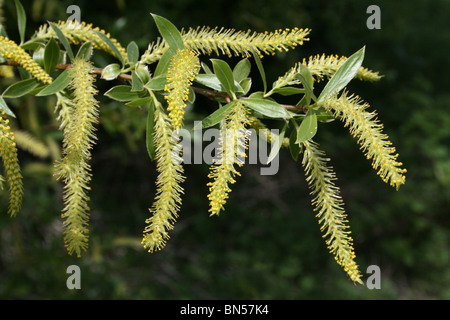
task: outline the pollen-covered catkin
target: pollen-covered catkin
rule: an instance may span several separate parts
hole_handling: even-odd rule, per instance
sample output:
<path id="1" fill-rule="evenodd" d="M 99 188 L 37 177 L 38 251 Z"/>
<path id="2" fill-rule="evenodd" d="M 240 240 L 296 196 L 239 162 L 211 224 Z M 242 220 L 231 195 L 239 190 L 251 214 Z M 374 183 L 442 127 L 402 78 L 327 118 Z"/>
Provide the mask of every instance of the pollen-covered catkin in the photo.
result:
<path id="1" fill-rule="evenodd" d="M 90 190 L 89 183 L 91 179 L 91 169 L 89 163 L 91 156 L 91 149 L 96 139 L 94 125 L 98 120 L 98 102 L 95 98 L 97 91 L 94 85 L 95 77 L 92 63 L 81 59 L 74 59 L 72 68 L 68 71 L 71 80 L 69 86 L 73 93 L 73 107 L 70 111 L 59 115 L 70 118 L 61 120 L 64 124 L 63 158 L 56 166 L 57 175 L 65 182 L 64 191 L 64 206 L 62 214 L 64 231 L 64 240 L 69 254 L 75 253 L 80 258 L 81 252 L 86 250 L 88 245 L 89 201 L 88 191 Z"/>
<path id="2" fill-rule="evenodd" d="M 307 66 L 312 76 L 316 78 L 317 81 L 323 80 L 325 78 L 331 78 L 334 74 L 339 68 L 348 58 L 344 56 L 330 55 L 321 54 L 323 55 L 319 55 L 311 56 L 308 60 L 304 59 L 301 65 Z M 367 81 L 377 81 L 383 77 L 377 72 L 372 71 L 364 67 L 360 67 L 358 71 L 355 76 L 355 78 L 360 80 Z"/>
<path id="3" fill-rule="evenodd" d="M 87 23 L 74 20 L 68 21 L 59 21 L 55 24 L 65 36 L 71 44 L 79 45 L 85 42 L 90 41 L 95 49 L 104 51 L 118 58 L 122 58 L 126 63 L 128 59 L 126 51 L 117 40 L 111 37 L 110 34 L 99 28 Z M 57 37 L 53 29 L 48 25 L 42 25 L 39 29 L 33 36 L 33 39 L 45 39 Z M 106 36 L 115 46 L 120 54 L 120 57 L 117 57 L 116 54 L 106 42 L 97 34 L 99 32 Z"/>
<path id="4" fill-rule="evenodd" d="M 198 53 L 211 55 L 213 53 L 226 55 L 230 57 L 234 55 L 239 56 L 248 57 L 255 53 L 259 55 L 272 55 L 279 51 L 287 51 L 309 40 L 307 37 L 310 32 L 310 29 L 301 29 L 297 28 L 280 30 L 276 30 L 272 32 L 257 33 L 250 30 L 246 31 L 237 31 L 233 29 L 201 27 L 195 29 L 191 28 L 187 31 L 181 30 L 183 41 L 186 48 Z M 159 39 L 155 42 L 151 43 L 142 56 L 141 63 L 150 64 L 159 60 L 168 48 L 167 42 Z"/>
<path id="5" fill-rule="evenodd" d="M 218 158 L 211 167 L 209 178 L 214 180 L 208 183 L 209 189 L 208 198 L 210 202 L 210 215 L 217 215 L 223 210 L 230 191 L 230 185 L 235 183 L 235 177 L 241 174 L 236 170 L 235 165 L 242 166 L 244 162 L 250 131 L 245 128 L 250 124 L 249 115 L 249 111 L 245 105 L 241 102 L 237 101 L 231 112 L 227 116 L 221 129 L 219 139 Z"/>
<path id="6" fill-rule="evenodd" d="M 300 73 L 302 67 L 306 67 L 314 78 L 317 83 L 327 78 L 331 78 L 339 68 L 346 60 L 347 58 L 343 56 L 340 57 L 335 55 L 315 55 L 317 56 L 312 56 L 307 60 L 305 59 L 301 62 L 296 63 L 293 67 L 282 76 L 277 79 L 274 84 L 274 87 L 282 87 L 290 85 L 295 85 L 300 83 L 300 80 L 295 76 Z M 360 67 L 355 76 L 356 79 L 364 81 L 376 81 L 380 80 L 382 76 L 375 72 L 364 67 Z"/>
<path id="7" fill-rule="evenodd" d="M 152 208 L 150 209 L 151 217 L 146 220 L 147 225 L 144 230 L 142 245 L 150 252 L 161 250 L 165 245 L 169 237 L 168 231 L 173 229 L 173 224 L 178 216 L 178 212 L 182 201 L 181 197 L 183 190 L 181 184 L 184 180 L 183 173 L 182 160 L 180 156 L 181 146 L 178 142 L 171 123 L 170 119 L 160 107 L 156 107 L 154 116 L 155 122 L 155 134 L 154 139 L 156 154 L 156 159 L 158 175 L 156 183 L 157 190 L 155 199 Z"/>
<path id="8" fill-rule="evenodd" d="M 174 130 L 176 130 L 182 127 L 186 104 L 186 100 L 188 99 L 189 87 L 199 71 L 199 61 L 197 55 L 188 49 L 179 50 L 172 58 L 169 66 L 167 78 L 167 83 L 164 90 L 168 93 L 165 97 L 168 104 L 167 110 L 172 121 L 172 126 Z"/>
<path id="9" fill-rule="evenodd" d="M 362 284 L 361 275 L 354 260 L 355 256 L 353 245 L 353 241 L 348 230 L 347 217 L 343 208 L 343 202 L 339 190 L 332 181 L 336 180 L 335 174 L 332 168 L 326 165 L 327 160 L 323 151 L 319 150 L 317 144 L 311 141 L 306 141 L 302 143 L 304 148 L 303 163 L 309 186 L 312 191 L 311 194 L 315 196 L 312 203 L 315 207 L 321 230 L 331 253 L 334 254 L 336 262 L 342 266 L 349 276 L 351 280 Z"/>
<path id="10" fill-rule="evenodd" d="M 22 205 L 23 187 L 22 177 L 17 154 L 17 149 L 15 141 L 15 137 L 9 125 L 9 119 L 6 118 L 5 112 L 1 109 L 0 122 L 0 154 L 2 158 L 4 167 L 6 174 L 9 187 L 9 208 L 8 212 L 11 217 L 16 216 Z"/>
<path id="11" fill-rule="evenodd" d="M 367 159 L 372 160 L 372 165 L 383 181 L 398 189 L 401 185 L 405 183 L 405 175 L 406 169 L 402 168 L 402 163 L 397 160 L 398 156 L 387 135 L 382 132 L 383 126 L 376 118 L 376 113 L 366 111 L 369 105 L 365 103 L 357 96 L 348 96 L 346 91 L 339 96 L 335 95 L 327 99 L 323 102 L 323 106 L 329 111 L 334 113 L 336 117 L 340 118 L 349 129 L 352 136 L 356 138 Z"/>
<path id="12" fill-rule="evenodd" d="M 30 73 L 34 77 L 43 82 L 48 84 L 52 83 L 53 79 L 34 61 L 30 55 L 13 41 L 3 36 L 0 36 L 0 55 L 17 63 Z"/>

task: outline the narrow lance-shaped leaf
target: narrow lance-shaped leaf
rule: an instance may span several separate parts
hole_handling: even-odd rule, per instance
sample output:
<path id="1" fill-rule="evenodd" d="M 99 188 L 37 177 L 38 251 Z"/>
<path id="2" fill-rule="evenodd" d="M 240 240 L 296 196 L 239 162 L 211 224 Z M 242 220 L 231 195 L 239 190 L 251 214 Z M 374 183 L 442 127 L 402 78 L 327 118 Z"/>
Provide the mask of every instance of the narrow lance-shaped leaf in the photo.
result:
<path id="1" fill-rule="evenodd" d="M 233 99 L 235 99 L 235 87 L 233 73 L 230 67 L 225 61 L 217 59 L 211 59 L 213 66 L 214 72 L 222 85 L 225 89 L 228 95 Z"/>
<path id="2" fill-rule="evenodd" d="M 135 100 L 141 98 L 141 97 L 140 93 L 132 91 L 132 87 L 127 85 L 119 85 L 112 88 L 105 93 L 105 95 L 114 100 L 119 101 L 128 101 Z"/>
<path id="3" fill-rule="evenodd" d="M 324 88 L 321 93 L 318 99 L 317 103 L 323 102 L 326 97 L 335 94 L 341 90 L 354 78 L 361 66 L 364 58 L 365 51 L 365 47 L 363 47 L 347 59 L 339 68 Z"/>
<path id="4" fill-rule="evenodd" d="M 260 73 L 263 84 L 264 92 L 265 94 L 267 91 L 267 83 L 266 78 L 265 71 L 258 53 L 254 52 L 253 51 L 253 56 L 257 65 L 258 69 Z"/>
<path id="5" fill-rule="evenodd" d="M 93 52 L 93 47 L 91 42 L 85 42 L 80 48 L 77 53 L 76 58 L 84 59 L 85 60 L 89 60 Z"/>
<path id="6" fill-rule="evenodd" d="M 141 80 L 137 75 L 135 71 L 132 71 L 132 87 L 131 91 L 134 92 L 139 92 L 143 90 L 144 90 L 144 85 Z"/>
<path id="7" fill-rule="evenodd" d="M 258 112 L 263 115 L 268 117 L 273 118 L 287 119 L 292 117 L 291 113 L 289 112 L 278 103 L 271 100 L 258 98 L 249 98 L 247 99 L 242 99 L 242 102 L 253 110 Z"/>
<path id="8" fill-rule="evenodd" d="M 313 110 L 309 110 L 306 116 L 303 120 L 298 129 L 296 143 L 300 143 L 308 140 L 312 138 L 316 134 L 317 130 L 317 117 Z"/>
<path id="9" fill-rule="evenodd" d="M 2 109 L 5 113 L 6 114 L 14 118 L 16 118 L 15 114 L 11 111 L 2 97 L 0 97 L 0 113 Z"/>
<path id="10" fill-rule="evenodd" d="M 22 5 L 19 0 L 15 0 L 15 4 L 17 13 L 17 18 L 19 34 L 20 34 L 21 44 L 23 44 L 24 43 L 26 26 L 26 14 L 24 9 Z"/>
<path id="11" fill-rule="evenodd" d="M 289 138 L 289 147 L 290 153 L 292 157 L 295 161 L 297 161 L 299 156 L 300 150 L 300 144 L 296 142 L 297 138 L 297 130 L 292 130 L 292 131 Z"/>
<path id="12" fill-rule="evenodd" d="M 173 55 L 178 49 L 183 49 L 185 48 L 181 34 L 178 30 L 174 24 L 167 19 L 157 15 L 151 14 L 154 20 L 160 33 L 169 46 L 169 49 Z"/>
<path id="13" fill-rule="evenodd" d="M 28 93 L 32 90 L 36 88 L 39 84 L 38 80 L 35 78 L 29 78 L 31 79 L 26 79 L 15 83 L 8 87 L 4 92 L 2 96 L 4 97 L 11 98 L 15 98 L 20 97 Z"/>
<path id="14" fill-rule="evenodd" d="M 279 152 L 279 151 L 282 146 L 286 131 L 287 127 L 287 123 L 286 123 L 283 128 L 277 139 L 272 143 L 272 147 L 269 154 L 267 162 L 268 165 L 274 159 Z"/>
<path id="15" fill-rule="evenodd" d="M 202 128 L 207 128 L 213 126 L 223 120 L 229 113 L 233 108 L 235 104 L 235 102 L 233 101 L 221 107 L 208 116 L 202 120 Z"/>
<path id="16" fill-rule="evenodd" d="M 243 80 L 248 77 L 251 69 L 251 65 L 250 61 L 246 58 L 247 59 L 240 60 L 236 65 L 233 70 L 233 74 L 234 78 L 235 81 L 239 82 Z"/>
<path id="17" fill-rule="evenodd" d="M 124 62 L 124 58 L 119 50 L 116 45 L 116 44 L 113 43 L 110 38 L 107 37 L 103 32 L 97 31 L 94 30 L 95 33 L 107 44 L 114 54 L 120 61 L 122 64 L 123 65 L 125 61 Z"/>
<path id="18" fill-rule="evenodd" d="M 298 73 L 294 76 L 299 80 L 300 80 L 305 90 L 305 102 L 299 103 L 302 104 L 309 105 L 311 99 L 315 101 L 317 101 L 318 100 L 313 91 L 313 79 L 311 74 L 308 68 L 303 66 L 301 66 L 300 73 Z"/>
<path id="19" fill-rule="evenodd" d="M 37 95 L 38 96 L 45 96 L 54 94 L 64 89 L 69 85 L 70 79 L 68 69 L 66 69 L 49 85 L 40 91 Z"/>
<path id="20" fill-rule="evenodd" d="M 55 68 L 59 61 L 60 51 L 59 47 L 55 40 L 52 38 L 48 43 L 45 48 L 44 55 L 44 70 L 48 73 L 50 74 Z"/>
<path id="21" fill-rule="evenodd" d="M 137 42 L 132 41 L 128 44 L 127 49 L 127 54 L 128 60 L 131 64 L 135 64 L 138 61 L 139 57 L 139 49 L 136 43 Z"/>
<path id="22" fill-rule="evenodd" d="M 171 59 L 174 54 L 173 52 L 168 50 L 168 51 L 165 52 L 159 61 L 157 65 L 154 73 L 154 77 L 160 76 L 162 75 L 166 75 L 168 70 Z"/>
<path id="23" fill-rule="evenodd" d="M 72 60 L 74 59 L 74 55 L 68 40 L 67 39 L 64 34 L 54 23 L 50 22 L 49 23 L 49 24 L 63 45 L 71 61 Z"/>

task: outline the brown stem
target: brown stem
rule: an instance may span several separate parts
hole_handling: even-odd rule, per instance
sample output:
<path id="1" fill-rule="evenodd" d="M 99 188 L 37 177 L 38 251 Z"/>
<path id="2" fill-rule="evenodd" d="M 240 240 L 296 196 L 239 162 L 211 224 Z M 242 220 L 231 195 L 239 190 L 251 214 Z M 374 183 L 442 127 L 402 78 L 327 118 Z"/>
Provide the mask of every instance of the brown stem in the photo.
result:
<path id="1" fill-rule="evenodd" d="M 232 101 L 227 94 L 207 89 L 195 87 L 190 87 L 197 93 L 202 95 L 210 99 L 214 100 L 219 97 L 224 99 L 228 102 Z M 306 112 L 305 108 L 301 105 L 297 106 L 296 105 L 292 105 L 280 104 L 284 109 L 296 111 L 297 110 Z M 122 73 L 118 75 L 117 79 L 122 80 L 132 80 L 131 75 Z M 0 63 L 0 65 L 20 66 L 16 61 L 9 60 Z M 56 67 L 57 69 L 64 70 L 72 67 L 72 64 L 57 64 Z M 94 73 L 100 75 L 102 74 L 103 69 L 94 68 Z"/>

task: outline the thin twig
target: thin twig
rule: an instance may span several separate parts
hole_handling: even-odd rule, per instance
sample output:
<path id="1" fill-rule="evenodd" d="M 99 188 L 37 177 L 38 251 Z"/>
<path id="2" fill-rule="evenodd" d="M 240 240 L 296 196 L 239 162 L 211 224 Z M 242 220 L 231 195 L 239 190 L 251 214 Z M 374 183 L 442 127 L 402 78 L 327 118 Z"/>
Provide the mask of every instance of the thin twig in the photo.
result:
<path id="1" fill-rule="evenodd" d="M 216 98 L 222 98 L 229 102 L 231 101 L 230 97 L 227 94 L 208 89 L 191 86 L 194 91 L 195 92 L 204 96 L 214 101 Z M 299 106 L 295 105 L 291 105 L 281 104 L 282 107 L 288 110 L 299 111 L 305 111 L 304 106 L 300 105 Z M 131 75 L 124 73 L 120 73 L 116 79 L 121 80 L 132 80 Z M 63 70 L 71 68 L 73 64 L 57 64 L 55 69 Z M 1 62 L 0 65 L 20 66 L 16 61 L 8 60 L 7 61 Z M 101 75 L 104 69 L 96 68 L 92 71 L 96 74 Z"/>

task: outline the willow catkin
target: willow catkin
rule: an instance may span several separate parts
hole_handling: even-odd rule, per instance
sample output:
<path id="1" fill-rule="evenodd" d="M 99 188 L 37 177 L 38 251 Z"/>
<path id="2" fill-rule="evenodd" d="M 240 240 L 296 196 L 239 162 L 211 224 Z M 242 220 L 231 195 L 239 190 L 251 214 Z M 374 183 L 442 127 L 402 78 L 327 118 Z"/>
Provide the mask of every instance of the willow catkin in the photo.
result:
<path id="1" fill-rule="evenodd" d="M 231 190 L 230 185 L 236 182 L 235 177 L 241 174 L 236 170 L 235 165 L 242 166 L 246 156 L 245 152 L 248 144 L 248 139 L 250 131 L 245 128 L 250 124 L 249 115 L 249 111 L 245 105 L 238 100 L 229 114 L 227 115 L 220 131 L 219 141 L 218 156 L 216 161 L 211 167 L 209 178 L 213 180 L 208 183 L 209 189 L 208 198 L 210 202 L 210 215 L 218 215 L 221 210 L 223 210 L 229 194 Z"/>
<path id="2" fill-rule="evenodd" d="M 18 159 L 17 150 L 14 133 L 11 130 L 9 123 L 9 119 L 6 118 L 5 112 L 1 109 L 0 122 L 0 153 L 6 174 L 6 177 L 9 188 L 9 207 L 8 212 L 11 217 L 16 216 L 20 209 L 22 204 L 23 190 L 23 185 L 21 172 Z"/>
<path id="3" fill-rule="evenodd" d="M 97 91 L 94 86 L 95 77 L 92 64 L 82 59 L 75 59 L 69 73 L 71 81 L 69 85 L 73 92 L 72 106 L 68 105 L 68 112 L 60 113 L 62 124 L 64 122 L 63 157 L 56 167 L 58 176 L 65 183 L 64 190 L 64 206 L 62 214 L 64 231 L 64 240 L 69 254 L 75 253 L 80 258 L 81 252 L 86 250 L 88 246 L 88 233 L 89 213 L 90 209 L 88 205 L 89 198 L 88 194 L 91 177 L 91 169 L 89 163 L 91 156 L 91 150 L 96 138 L 94 125 L 98 120 L 98 102 L 95 98 Z"/>

